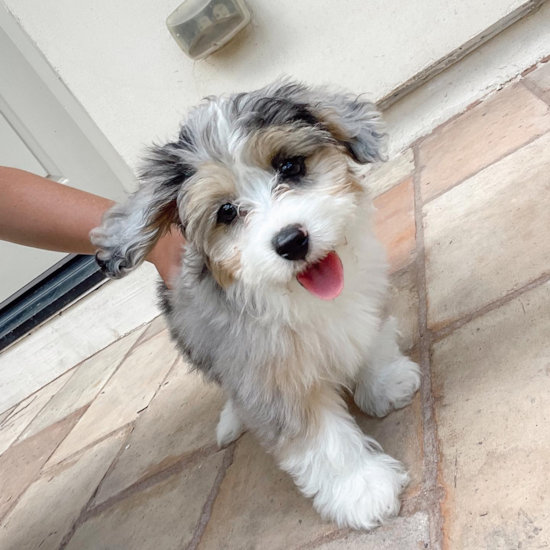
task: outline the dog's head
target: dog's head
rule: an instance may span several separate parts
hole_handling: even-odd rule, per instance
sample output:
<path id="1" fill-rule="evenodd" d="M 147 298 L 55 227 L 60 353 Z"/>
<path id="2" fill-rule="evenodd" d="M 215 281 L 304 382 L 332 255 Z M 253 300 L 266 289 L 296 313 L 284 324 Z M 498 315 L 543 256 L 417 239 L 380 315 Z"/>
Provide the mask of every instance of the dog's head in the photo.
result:
<path id="1" fill-rule="evenodd" d="M 161 235 L 173 224 L 180 224 L 190 245 L 203 259 L 207 269 L 223 289 L 239 281 L 245 285 L 285 285 L 295 277 L 310 291 L 322 298 L 335 297 L 342 277 L 340 261 L 333 251 L 345 238 L 346 228 L 364 191 L 353 169 L 353 163 L 365 164 L 381 158 L 385 135 L 380 117 L 374 105 L 357 97 L 287 82 L 277 83 L 255 92 L 209 99 L 190 113 L 177 141 L 152 148 L 142 173 L 140 189 L 124 203 L 113 207 L 105 216 L 102 226 L 92 231 L 92 240 L 99 249 L 96 257 L 109 277 L 121 277 L 141 263 Z"/>

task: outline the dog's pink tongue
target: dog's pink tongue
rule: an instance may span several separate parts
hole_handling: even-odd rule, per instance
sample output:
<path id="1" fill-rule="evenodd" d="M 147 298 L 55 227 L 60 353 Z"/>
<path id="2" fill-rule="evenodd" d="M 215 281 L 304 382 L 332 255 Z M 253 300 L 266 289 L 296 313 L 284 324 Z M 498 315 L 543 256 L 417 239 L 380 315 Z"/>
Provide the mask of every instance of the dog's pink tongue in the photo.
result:
<path id="1" fill-rule="evenodd" d="M 336 298 L 342 291 L 344 284 L 343 268 L 340 258 L 335 252 L 330 252 L 324 259 L 317 263 L 312 265 L 305 271 L 298 275 L 297 279 L 303 287 L 315 296 L 324 300 L 330 300 Z"/>

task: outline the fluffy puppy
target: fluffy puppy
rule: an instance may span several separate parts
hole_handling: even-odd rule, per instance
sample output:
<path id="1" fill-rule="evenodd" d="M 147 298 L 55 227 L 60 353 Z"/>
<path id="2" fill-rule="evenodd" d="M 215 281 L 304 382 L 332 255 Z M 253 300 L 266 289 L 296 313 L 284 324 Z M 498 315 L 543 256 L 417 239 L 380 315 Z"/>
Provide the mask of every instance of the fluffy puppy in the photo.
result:
<path id="1" fill-rule="evenodd" d="M 399 512 L 399 494 L 407 482 L 407 474 L 396 460 L 383 453 L 379 445 L 359 429 L 340 396 L 344 388 L 354 389 L 356 404 L 368 414 L 380 416 L 410 403 L 420 384 L 419 367 L 401 354 L 396 343 L 396 322 L 385 315 L 388 283 L 384 253 L 372 230 L 373 206 L 358 172 L 358 165 L 381 160 L 385 136 L 379 113 L 373 104 L 355 96 L 289 82 L 277 82 L 258 91 L 208 99 L 190 113 L 176 141 L 152 148 L 141 175 L 141 188 L 123 204 L 116 205 L 104 216 L 103 225 L 92 232 L 99 262 L 109 277 L 119 278 L 138 266 L 169 225 L 179 223 L 188 242 L 179 277 L 173 290 L 161 290 L 163 307 L 174 340 L 191 365 L 223 388 L 227 398 L 217 430 L 219 445 L 229 444 L 248 428 L 274 457 L 323 516 L 341 526 L 370 529 Z"/>

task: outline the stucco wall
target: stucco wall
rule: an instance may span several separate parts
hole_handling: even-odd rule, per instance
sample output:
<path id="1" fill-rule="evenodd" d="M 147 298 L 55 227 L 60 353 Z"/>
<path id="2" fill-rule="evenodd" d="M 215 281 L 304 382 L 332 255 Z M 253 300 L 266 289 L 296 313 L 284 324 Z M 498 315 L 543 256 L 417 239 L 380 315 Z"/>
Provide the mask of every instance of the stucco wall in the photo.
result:
<path id="1" fill-rule="evenodd" d="M 181 0 L 40 0 L 5 0 L 6 4 L 92 118 L 126 161 L 133 167 L 144 143 L 156 138 L 163 139 L 173 133 L 187 108 L 206 95 L 257 87 L 282 74 L 288 74 L 312 83 L 331 82 L 368 94 L 376 101 L 422 70 L 523 5 L 530 4 L 525 0 L 248 0 L 253 12 L 252 24 L 225 49 L 203 61 L 194 63 L 179 50 L 165 27 L 165 19 Z"/>

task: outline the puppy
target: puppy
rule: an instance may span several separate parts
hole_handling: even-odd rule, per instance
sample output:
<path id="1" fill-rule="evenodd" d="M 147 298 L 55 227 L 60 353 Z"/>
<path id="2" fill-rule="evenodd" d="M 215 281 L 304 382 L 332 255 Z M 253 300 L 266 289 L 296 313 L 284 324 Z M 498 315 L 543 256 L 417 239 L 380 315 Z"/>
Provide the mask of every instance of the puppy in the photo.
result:
<path id="1" fill-rule="evenodd" d="M 250 93 L 208 99 L 190 113 L 176 141 L 152 148 L 141 175 L 141 188 L 123 204 L 116 205 L 105 215 L 102 226 L 91 232 L 99 263 L 109 277 L 120 278 L 141 264 L 162 233 L 173 224 L 179 224 L 188 242 L 174 290 L 162 289 L 162 304 L 173 338 L 192 366 L 223 388 L 227 398 L 216 433 L 220 446 L 236 440 L 246 428 L 251 431 L 325 518 L 342 526 L 370 529 L 399 513 L 399 495 L 407 482 L 407 474 L 396 460 L 383 453 L 378 443 L 360 431 L 340 395 L 344 388 L 354 388 L 355 403 L 366 413 L 381 417 L 410 403 L 420 384 L 419 368 L 398 350 L 396 320 L 385 316 L 388 282 L 384 252 L 372 231 L 373 206 L 359 174 L 359 165 L 381 160 L 385 137 L 383 125 L 374 105 L 358 97 L 283 81 Z"/>

